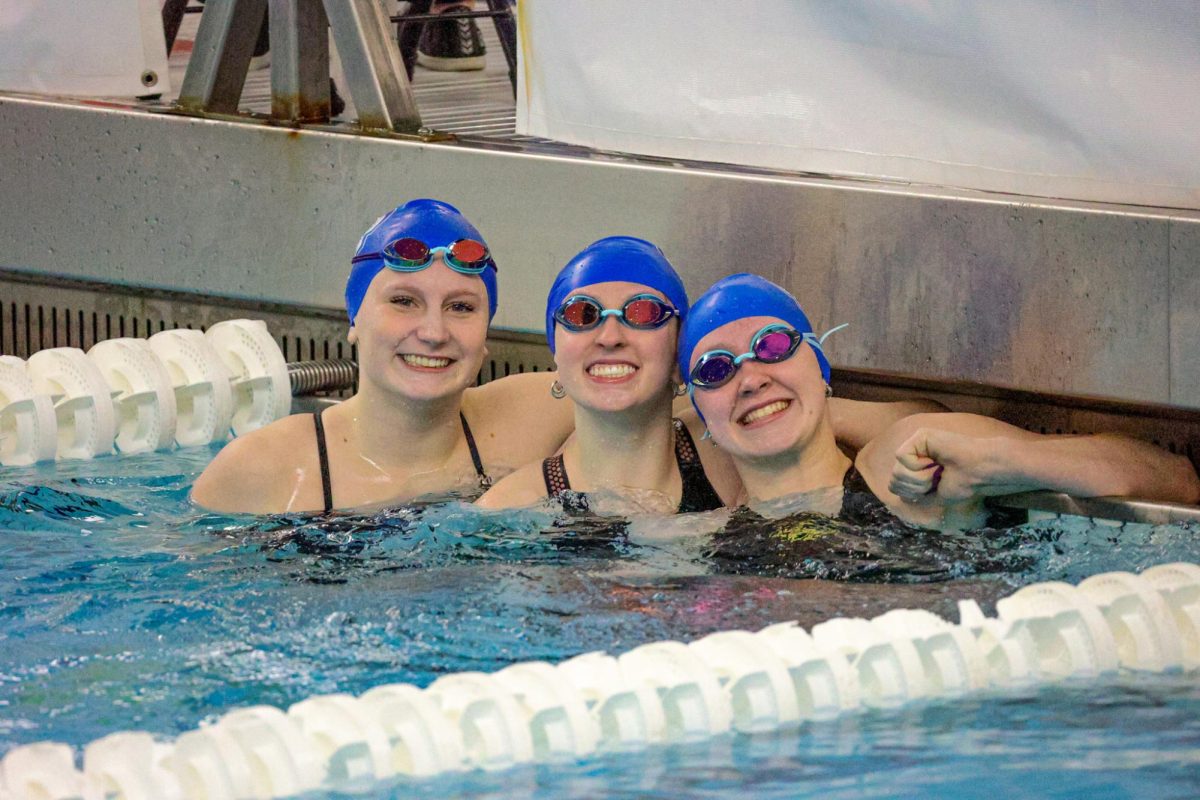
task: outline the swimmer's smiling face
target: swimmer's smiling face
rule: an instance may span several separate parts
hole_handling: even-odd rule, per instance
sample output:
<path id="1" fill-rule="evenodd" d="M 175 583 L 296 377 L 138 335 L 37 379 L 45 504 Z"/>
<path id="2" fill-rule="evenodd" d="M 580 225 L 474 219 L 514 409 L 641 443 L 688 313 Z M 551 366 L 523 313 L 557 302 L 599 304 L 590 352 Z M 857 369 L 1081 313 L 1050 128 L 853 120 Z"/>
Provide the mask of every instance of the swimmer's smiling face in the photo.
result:
<path id="1" fill-rule="evenodd" d="M 641 330 L 630 328 L 614 317 L 607 317 L 598 327 L 573 333 L 559 325 L 555 326 L 555 357 L 560 381 L 569 397 L 580 406 L 597 411 L 617 412 L 659 401 L 671 392 L 679 320 L 674 318 L 656 330 Z M 670 304 L 665 295 L 639 283 L 615 281 L 584 286 L 572 291 L 571 295 L 587 295 L 599 301 L 605 309 L 621 308 L 631 297 L 640 294 L 650 294 Z"/>
<path id="2" fill-rule="evenodd" d="M 488 301 L 485 287 L 479 276 L 465 275 L 447 267 L 439 255 L 429 267 L 417 272 L 400 272 L 384 268 L 372 279 L 348 338 L 359 347 L 360 389 L 372 387 L 416 401 L 435 400 L 461 392 L 473 383 L 487 353 Z"/>
<path id="3" fill-rule="evenodd" d="M 749 358 L 742 362 L 733 377 L 724 385 L 711 389 L 695 388 L 694 398 L 714 440 L 735 459 L 747 461 L 773 458 L 806 446 L 818 434 L 827 406 L 825 383 L 815 353 L 807 344 L 802 344 L 790 358 L 772 365 Z M 707 351 L 724 350 L 739 355 L 748 351 L 753 337 L 768 324 L 786 322 L 774 317 L 759 316 L 742 319 L 717 328 L 701 339 L 691 355 L 691 366 Z"/>

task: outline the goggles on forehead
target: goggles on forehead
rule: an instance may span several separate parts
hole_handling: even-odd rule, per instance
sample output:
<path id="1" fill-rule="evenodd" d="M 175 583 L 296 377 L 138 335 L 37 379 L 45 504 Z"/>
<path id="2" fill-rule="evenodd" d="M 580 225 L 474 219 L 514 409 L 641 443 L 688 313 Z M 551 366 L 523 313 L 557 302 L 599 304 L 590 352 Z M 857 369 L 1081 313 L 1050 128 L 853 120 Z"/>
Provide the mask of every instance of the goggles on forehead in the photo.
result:
<path id="1" fill-rule="evenodd" d="M 447 246 L 433 247 L 415 237 L 402 237 L 386 245 L 381 253 L 368 253 L 354 257 L 352 263 L 378 258 L 382 259 L 389 269 L 404 272 L 414 272 L 426 269 L 437 255 L 441 255 L 445 264 L 452 269 L 463 274 L 478 275 L 489 266 L 496 269 L 486 245 L 474 239 L 459 239 Z"/>
<path id="2" fill-rule="evenodd" d="M 811 332 L 802 333 L 783 324 L 773 323 L 759 330 L 751 340 L 749 351 L 739 355 L 723 350 L 707 351 L 699 357 L 691 371 L 689 388 L 713 389 L 723 385 L 733 378 L 744 361 L 753 359 L 765 363 L 779 363 L 793 356 L 801 344 L 806 342 L 820 352 L 823 340 L 831 333 L 846 326 L 838 326 L 819 338 Z"/>
<path id="3" fill-rule="evenodd" d="M 660 328 L 679 313 L 677 309 L 651 294 L 639 294 L 629 298 L 619 309 L 605 309 L 599 301 L 587 295 L 574 295 L 567 298 L 554 313 L 554 319 L 568 331 L 580 332 L 596 328 L 609 316 L 615 316 L 627 327 L 640 330 L 650 330 Z"/>

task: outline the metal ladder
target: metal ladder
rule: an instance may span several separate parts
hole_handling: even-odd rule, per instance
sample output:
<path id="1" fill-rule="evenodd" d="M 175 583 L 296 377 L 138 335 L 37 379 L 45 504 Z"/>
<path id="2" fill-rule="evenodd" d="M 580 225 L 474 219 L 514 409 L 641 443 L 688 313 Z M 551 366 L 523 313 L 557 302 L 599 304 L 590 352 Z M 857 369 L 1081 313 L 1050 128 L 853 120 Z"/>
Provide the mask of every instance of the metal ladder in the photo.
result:
<path id="1" fill-rule="evenodd" d="M 416 134 L 423 126 L 402 59 L 390 31 L 391 22 L 425 22 L 436 17 L 425 15 L 389 17 L 378 0 L 207 0 L 177 103 L 183 112 L 236 114 L 254 46 L 269 3 L 269 34 L 271 45 L 271 119 L 284 122 L 327 122 L 330 118 L 330 58 L 327 30 L 331 28 L 360 127 Z M 511 75 L 515 77 L 515 24 L 506 0 L 487 0 L 489 11 L 439 15 L 439 20 L 488 15 L 494 19 Z M 165 31 L 172 40 L 187 0 L 169 0 L 163 10 Z"/>

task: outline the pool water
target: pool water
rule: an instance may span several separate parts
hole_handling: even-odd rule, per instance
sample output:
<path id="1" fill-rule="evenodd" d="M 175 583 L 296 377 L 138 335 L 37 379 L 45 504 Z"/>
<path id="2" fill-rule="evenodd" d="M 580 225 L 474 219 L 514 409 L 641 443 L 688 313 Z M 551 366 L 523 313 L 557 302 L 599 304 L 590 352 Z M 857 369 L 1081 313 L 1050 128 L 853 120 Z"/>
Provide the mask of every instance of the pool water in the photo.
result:
<path id="1" fill-rule="evenodd" d="M 696 638 L 710 632 L 796 619 L 806 627 L 833 616 L 874 616 L 892 607 L 927 608 L 955 621 L 958 598 L 977 597 L 985 608 L 1020 584 L 1048 580 L 1077 581 L 1097 572 L 1200 559 L 1200 531 L 1184 526 L 1106 526 L 1077 521 L 1038 524 L 942 541 L 883 536 L 867 540 L 870 559 L 915 565 L 926 551 L 937 570 L 894 570 L 871 580 L 808 580 L 750 560 L 734 570 L 711 554 L 707 538 L 669 536 L 684 528 L 720 529 L 724 513 L 688 520 L 637 520 L 617 539 L 561 522 L 550 509 L 497 513 L 454 502 L 323 521 L 301 516 L 262 518 L 210 514 L 188 504 L 187 490 L 215 451 L 193 450 L 0 470 L 0 753 L 33 741 L 58 740 L 78 747 L 114 731 L 137 729 L 172 738 L 236 707 L 262 703 L 284 707 L 315 694 L 358 693 L 384 683 L 428 684 L 442 674 L 467 670 L 492 671 L 521 660 L 560 660 L 589 650 L 623 651 L 652 640 Z M 1200 792 L 1200 688 L 1195 674 L 1125 674 L 1104 680 L 998 693 L 861 714 L 772 735 L 720 737 L 709 742 L 493 773 L 474 773 L 380 787 L 380 797 L 993 797 L 1197 797 Z"/>

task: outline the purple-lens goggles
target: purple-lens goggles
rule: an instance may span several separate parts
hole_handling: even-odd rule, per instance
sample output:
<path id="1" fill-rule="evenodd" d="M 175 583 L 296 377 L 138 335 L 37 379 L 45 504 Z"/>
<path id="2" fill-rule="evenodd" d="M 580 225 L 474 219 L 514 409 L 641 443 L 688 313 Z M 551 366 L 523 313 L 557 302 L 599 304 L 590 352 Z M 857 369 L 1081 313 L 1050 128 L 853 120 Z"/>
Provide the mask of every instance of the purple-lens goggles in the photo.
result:
<path id="1" fill-rule="evenodd" d="M 726 350 L 714 350 L 703 353 L 691 370 L 691 384 L 697 388 L 712 389 L 723 385 L 733 378 L 743 361 L 752 359 L 765 363 L 779 363 L 791 357 L 804 341 L 816 343 L 818 339 L 810 333 L 801 333 L 785 325 L 772 324 L 763 328 L 752 338 L 749 351 L 738 356 Z"/>

